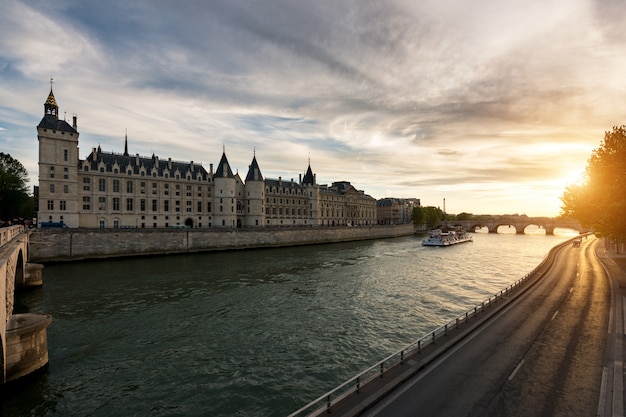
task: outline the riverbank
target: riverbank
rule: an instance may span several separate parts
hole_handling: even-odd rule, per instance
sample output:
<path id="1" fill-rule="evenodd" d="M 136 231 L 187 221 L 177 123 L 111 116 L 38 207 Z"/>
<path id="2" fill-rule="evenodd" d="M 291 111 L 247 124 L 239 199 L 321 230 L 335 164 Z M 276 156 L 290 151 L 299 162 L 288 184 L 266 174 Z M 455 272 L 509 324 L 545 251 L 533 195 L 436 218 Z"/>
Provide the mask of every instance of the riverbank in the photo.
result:
<path id="1" fill-rule="evenodd" d="M 29 243 L 29 261 L 39 263 L 120 257 L 156 255 L 261 248 L 294 246 L 389 238 L 414 234 L 413 224 L 360 227 L 341 227 L 234 229 L 221 230 L 217 229 L 36 229 L 31 232 Z"/>

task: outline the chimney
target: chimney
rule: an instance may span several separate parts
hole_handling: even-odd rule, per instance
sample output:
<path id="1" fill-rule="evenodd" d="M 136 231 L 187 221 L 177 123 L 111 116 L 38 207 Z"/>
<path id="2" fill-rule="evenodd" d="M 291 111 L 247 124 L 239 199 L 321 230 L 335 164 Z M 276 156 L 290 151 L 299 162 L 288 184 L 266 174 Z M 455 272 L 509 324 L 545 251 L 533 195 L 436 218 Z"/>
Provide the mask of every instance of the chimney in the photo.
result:
<path id="1" fill-rule="evenodd" d="M 94 147 L 92 151 L 93 160 L 96 161 L 97 161 L 97 148 Z"/>
<path id="2" fill-rule="evenodd" d="M 73 127 L 76 131 L 77 129 L 77 116 L 75 113 L 73 116 Z"/>
<path id="3" fill-rule="evenodd" d="M 139 154 L 137 152 L 136 156 L 136 160 L 135 161 L 137 166 L 139 166 L 140 162 Z"/>
<path id="4" fill-rule="evenodd" d="M 194 170 L 194 161 L 190 161 L 190 168 L 193 173 Z"/>
<path id="5" fill-rule="evenodd" d="M 168 158 L 168 169 L 171 170 L 172 168 L 171 158 Z"/>
<path id="6" fill-rule="evenodd" d="M 302 174 L 299 174 L 299 184 L 302 184 Z"/>
<path id="7" fill-rule="evenodd" d="M 213 163 L 210 163 L 210 174 L 213 175 Z"/>

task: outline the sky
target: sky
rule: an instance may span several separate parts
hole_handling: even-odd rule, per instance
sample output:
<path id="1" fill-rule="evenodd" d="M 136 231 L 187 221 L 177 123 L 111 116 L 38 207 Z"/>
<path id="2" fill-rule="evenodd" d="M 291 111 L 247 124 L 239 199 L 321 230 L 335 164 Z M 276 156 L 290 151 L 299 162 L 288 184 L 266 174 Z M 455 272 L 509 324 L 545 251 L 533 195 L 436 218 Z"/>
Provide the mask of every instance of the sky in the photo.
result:
<path id="1" fill-rule="evenodd" d="M 298 179 L 310 163 L 321 185 L 344 180 L 373 197 L 420 198 L 423 206 L 445 207 L 448 213 L 559 215 L 564 186 L 577 180 L 594 148 L 599 147 L 607 130 L 626 123 L 626 7 L 621 0 L 385 0 L 236 0 L 109 0 L 101 3 L 78 0 L 0 0 L 0 152 L 8 152 L 28 169 L 32 186 L 38 179 L 36 126 L 43 116 L 43 105 L 52 86 L 62 118 L 77 117 L 81 160 L 99 145 L 106 152 L 123 152 L 126 133 L 130 153 L 198 163 L 217 165 L 224 150 L 233 169 L 244 176 L 254 155 L 265 178 Z"/>

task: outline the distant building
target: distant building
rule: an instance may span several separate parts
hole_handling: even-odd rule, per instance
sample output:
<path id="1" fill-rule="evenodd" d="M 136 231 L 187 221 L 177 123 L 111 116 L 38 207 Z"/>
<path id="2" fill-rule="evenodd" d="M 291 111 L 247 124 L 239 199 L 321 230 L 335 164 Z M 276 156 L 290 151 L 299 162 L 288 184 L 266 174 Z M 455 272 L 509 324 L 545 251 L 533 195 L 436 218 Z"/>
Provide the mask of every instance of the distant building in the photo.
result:
<path id="1" fill-rule="evenodd" d="M 378 223 L 383 225 L 396 224 L 408 224 L 412 222 L 412 217 L 413 207 L 420 207 L 420 199 L 414 198 L 409 198 L 405 199 L 399 198 L 384 198 L 377 201 L 377 215 Z"/>
<path id="2" fill-rule="evenodd" d="M 44 116 L 37 127 L 39 147 L 39 196 L 38 223 L 62 222 L 69 227 L 102 228 L 154 228 L 171 227 L 220 228 L 280 226 L 364 226 L 376 224 L 376 200 L 345 181 L 335 182 L 330 186 L 317 184 L 315 175 L 309 165 L 304 175 L 299 180 L 265 179 L 254 155 L 244 182 L 231 168 L 224 151 L 215 171 L 211 163 L 209 171 L 192 161 L 186 162 L 129 154 L 127 136 L 123 153 L 104 152 L 99 148 L 93 148 L 85 160 L 79 159 L 77 116 L 73 117 L 72 125 L 58 118 L 58 106 L 51 89 L 44 106 Z"/>

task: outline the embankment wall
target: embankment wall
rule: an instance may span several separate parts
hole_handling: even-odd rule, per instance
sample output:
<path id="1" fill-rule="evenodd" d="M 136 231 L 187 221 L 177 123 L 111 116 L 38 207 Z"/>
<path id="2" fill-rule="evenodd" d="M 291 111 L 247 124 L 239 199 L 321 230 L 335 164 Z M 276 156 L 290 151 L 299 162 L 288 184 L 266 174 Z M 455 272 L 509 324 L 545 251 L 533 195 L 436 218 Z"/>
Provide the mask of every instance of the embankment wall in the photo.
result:
<path id="1" fill-rule="evenodd" d="M 115 257 L 151 255 L 272 247 L 291 246 L 386 238 L 410 235 L 415 232 L 412 224 L 363 227 L 344 227 L 248 229 L 232 229 L 226 230 L 204 229 L 36 229 L 31 233 L 29 245 L 29 262 L 53 262 Z"/>

